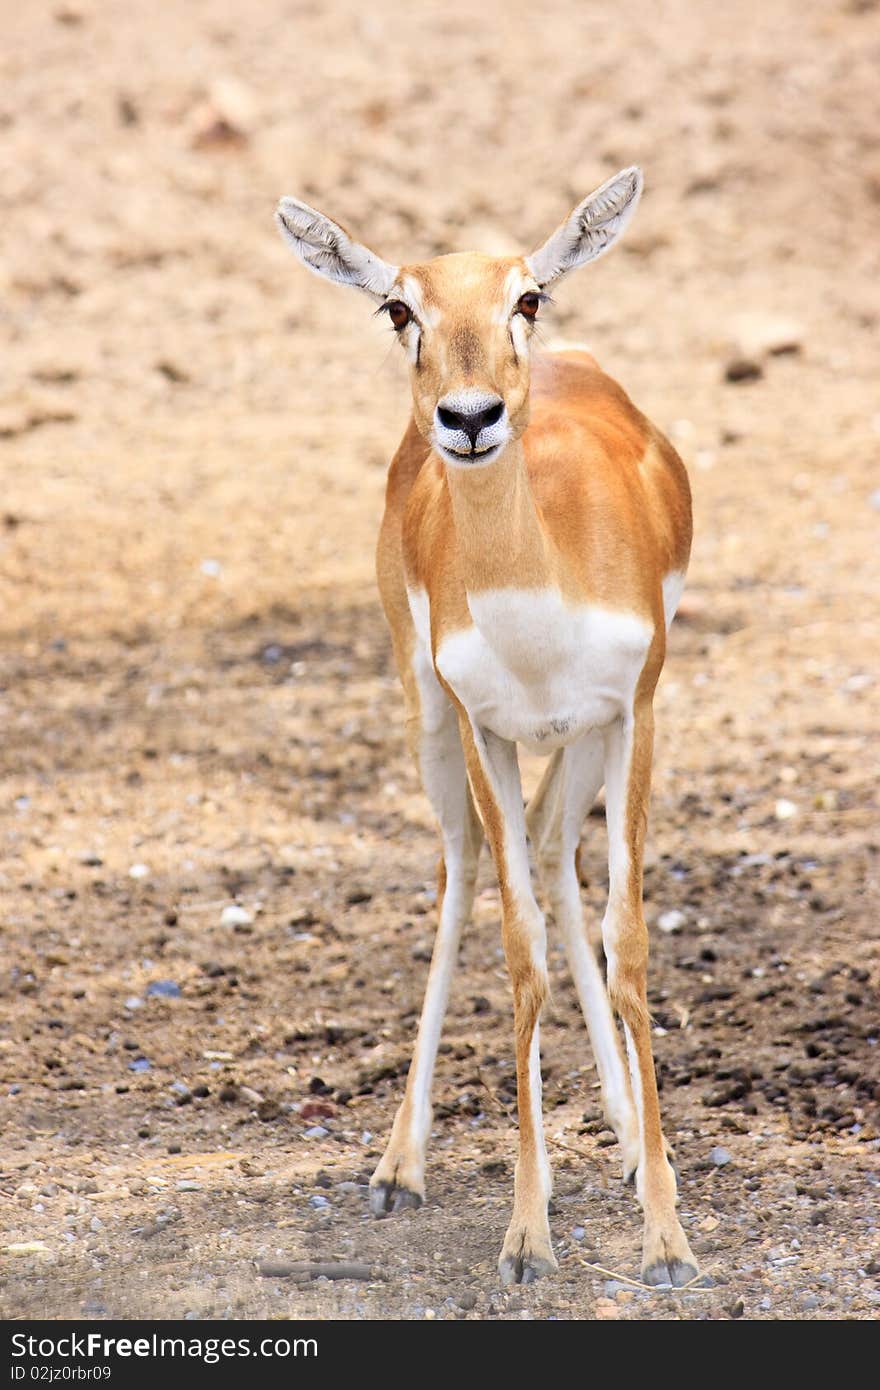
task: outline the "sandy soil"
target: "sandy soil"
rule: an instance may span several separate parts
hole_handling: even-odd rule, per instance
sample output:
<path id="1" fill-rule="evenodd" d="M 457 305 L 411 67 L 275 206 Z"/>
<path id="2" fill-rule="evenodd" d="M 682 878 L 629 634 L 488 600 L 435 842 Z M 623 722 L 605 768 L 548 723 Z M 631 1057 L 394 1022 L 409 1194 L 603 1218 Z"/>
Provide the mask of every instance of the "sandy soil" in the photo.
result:
<path id="1" fill-rule="evenodd" d="M 871 1318 L 878 1309 L 877 597 L 879 592 L 880 136 L 875 118 L 880 9 L 868 0 L 685 3 L 416 5 L 215 0 L 62 0 L 8 8 L 0 54 L 2 378 L 0 539 L 3 1145 L 0 1178 L 3 1316 Z M 681 1172 L 681 1213 L 710 1284 L 678 1295 L 637 1288 L 640 1219 L 598 1112 L 595 1071 L 558 946 L 550 950 L 554 998 L 544 1035 L 547 1135 L 557 1182 L 551 1223 L 561 1270 L 552 1281 L 504 1292 L 494 1269 L 510 1206 L 515 1138 L 510 1002 L 488 862 L 455 986 L 438 1070 L 429 1200 L 420 1213 L 374 1222 L 364 1192 L 402 1091 L 432 940 L 435 836 L 401 737 L 401 705 L 371 571 L 386 466 L 407 414 L 405 365 L 365 304 L 304 274 L 278 241 L 270 212 L 285 191 L 317 202 L 394 260 L 456 249 L 530 248 L 590 187 L 631 161 L 645 166 L 648 192 L 623 248 L 561 289 L 549 335 L 585 340 L 678 446 L 693 476 L 697 534 L 688 594 L 661 685 L 647 902 L 650 921 L 678 909 L 678 930 L 653 932 L 652 994 L 662 1106 Z M 365 1260 L 373 1280 L 299 1284 L 258 1274 L 258 1260 Z M 602 912 L 604 822 L 591 817 L 584 840 L 588 911 Z M 726 369 L 745 356 L 752 374 L 731 382 Z M 223 909 L 237 903 L 249 919 L 224 926 Z"/>

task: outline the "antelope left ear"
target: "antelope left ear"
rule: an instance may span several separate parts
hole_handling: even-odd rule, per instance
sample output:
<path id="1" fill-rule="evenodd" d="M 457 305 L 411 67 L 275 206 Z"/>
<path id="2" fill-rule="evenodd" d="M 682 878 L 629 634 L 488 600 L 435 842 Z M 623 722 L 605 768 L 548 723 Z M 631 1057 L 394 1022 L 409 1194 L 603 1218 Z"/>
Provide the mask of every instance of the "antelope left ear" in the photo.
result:
<path id="1" fill-rule="evenodd" d="M 525 260 L 540 287 L 544 288 L 571 271 L 605 253 L 622 233 L 636 209 L 644 185 L 640 168 L 630 167 L 617 174 L 588 196 L 569 216 L 541 247 L 532 252 Z"/>

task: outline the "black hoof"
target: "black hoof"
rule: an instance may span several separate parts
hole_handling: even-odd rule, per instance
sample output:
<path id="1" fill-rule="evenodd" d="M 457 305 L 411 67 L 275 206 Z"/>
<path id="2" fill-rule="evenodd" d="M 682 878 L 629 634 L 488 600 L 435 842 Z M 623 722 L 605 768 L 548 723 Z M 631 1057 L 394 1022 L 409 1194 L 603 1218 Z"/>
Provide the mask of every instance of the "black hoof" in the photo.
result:
<path id="1" fill-rule="evenodd" d="M 634 1186 L 637 1169 L 637 1165 L 636 1165 L 624 1174 L 623 1182 L 625 1186 Z"/>
<path id="2" fill-rule="evenodd" d="M 520 1254 L 501 1257 L 499 1264 L 499 1271 L 502 1282 L 506 1285 L 531 1283 L 544 1276 L 556 1272 L 557 1266 L 556 1261 L 533 1254 Z"/>
<path id="3" fill-rule="evenodd" d="M 698 1277 L 698 1270 L 695 1265 L 679 1260 L 674 1259 L 666 1261 L 662 1260 L 656 1261 L 641 1272 L 643 1284 L 656 1287 L 681 1287 L 690 1283 Z"/>
<path id="4" fill-rule="evenodd" d="M 413 1210 L 419 1208 L 423 1202 L 422 1196 L 413 1190 L 398 1185 L 393 1182 L 378 1182 L 370 1187 L 369 1199 L 371 1212 L 378 1217 L 383 1217 L 389 1214 L 396 1214 L 405 1210 Z"/>

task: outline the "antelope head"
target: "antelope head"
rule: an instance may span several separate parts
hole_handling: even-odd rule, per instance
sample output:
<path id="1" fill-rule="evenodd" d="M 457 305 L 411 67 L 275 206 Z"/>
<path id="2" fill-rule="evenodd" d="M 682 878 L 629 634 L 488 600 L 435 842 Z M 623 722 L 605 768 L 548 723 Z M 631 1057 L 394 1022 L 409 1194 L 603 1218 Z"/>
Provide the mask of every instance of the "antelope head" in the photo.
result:
<path id="1" fill-rule="evenodd" d="M 386 315 L 405 352 L 410 368 L 415 423 L 423 437 L 449 466 L 470 467 L 491 462 L 523 432 L 528 422 L 530 343 L 548 288 L 565 275 L 608 251 L 621 234 L 635 210 L 642 188 L 641 171 L 628 167 L 585 198 L 540 247 L 527 256 L 495 257 L 474 253 L 447 254 L 425 262 L 394 266 L 351 238 L 344 228 L 307 204 L 287 196 L 280 201 L 275 217 L 282 235 L 307 268 L 327 279 L 356 287 L 378 303 L 378 313 Z"/>

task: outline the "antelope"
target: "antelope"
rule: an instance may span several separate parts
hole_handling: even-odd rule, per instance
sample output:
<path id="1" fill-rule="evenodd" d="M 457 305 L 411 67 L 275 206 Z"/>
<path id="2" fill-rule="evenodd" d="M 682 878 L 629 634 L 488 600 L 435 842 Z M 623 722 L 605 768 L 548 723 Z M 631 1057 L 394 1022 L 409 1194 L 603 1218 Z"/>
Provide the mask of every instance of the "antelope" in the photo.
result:
<path id="1" fill-rule="evenodd" d="M 382 259 L 324 214 L 288 196 L 275 214 L 282 237 L 311 272 L 366 293 L 388 319 L 409 363 L 413 412 L 390 468 L 377 552 L 378 584 L 404 694 L 407 738 L 439 826 L 438 925 L 412 1064 L 387 1147 L 370 1181 L 370 1207 L 377 1216 L 422 1204 L 435 1059 L 461 932 L 471 912 L 480 846 L 488 838 L 500 888 L 503 948 L 512 984 L 519 1134 L 512 1215 L 498 1263 L 504 1283 L 527 1283 L 556 1269 L 548 1220 L 551 1177 L 542 1125 L 539 1019 L 548 993 L 545 920 L 532 887 L 528 844 L 531 840 L 547 903 L 562 937 L 595 1054 L 604 1110 L 644 1213 L 642 1277 L 646 1284 L 682 1286 L 697 1277 L 697 1264 L 676 1213 L 676 1176 L 661 1125 L 647 998 L 648 935 L 642 905 L 643 861 L 653 748 L 653 697 L 689 557 L 692 527 L 689 485 L 684 467 L 672 446 L 585 350 L 532 353 L 533 336 L 551 285 L 611 249 L 635 211 L 643 185 L 635 167 L 622 170 L 583 200 L 540 247 L 524 257 L 456 253 L 398 267 Z M 601 928 L 605 977 L 584 927 L 578 864 L 582 824 L 604 783 L 609 853 L 609 897 Z M 517 744 L 549 758 L 538 789 L 524 811 Z"/>

